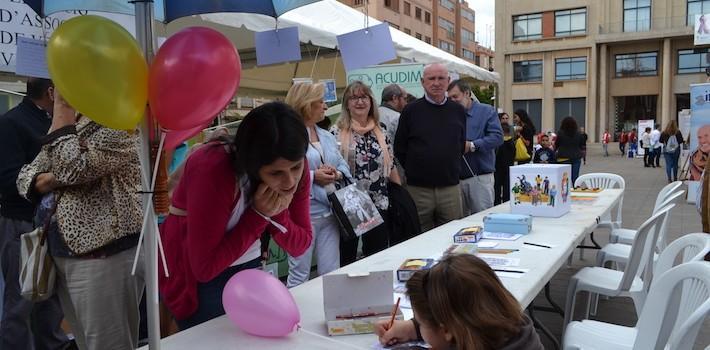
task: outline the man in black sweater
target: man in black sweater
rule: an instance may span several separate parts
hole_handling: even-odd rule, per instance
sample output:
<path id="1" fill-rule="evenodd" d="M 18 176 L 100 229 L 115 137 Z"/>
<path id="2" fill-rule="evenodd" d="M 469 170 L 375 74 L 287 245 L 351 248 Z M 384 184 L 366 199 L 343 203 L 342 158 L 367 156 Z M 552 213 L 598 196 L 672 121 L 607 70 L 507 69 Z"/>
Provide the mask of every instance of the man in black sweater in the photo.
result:
<path id="1" fill-rule="evenodd" d="M 422 82 L 425 92 L 425 96 L 407 105 L 402 112 L 395 139 L 394 148 L 395 155 L 404 168 L 407 179 L 407 188 L 416 204 L 422 230 L 426 231 L 445 223 L 462 217 L 462 206 L 459 182 L 461 158 L 467 147 L 465 139 L 466 113 L 461 105 L 447 98 L 446 91 L 450 80 L 448 71 L 443 64 L 430 64 L 424 68 Z"/>
<path id="2" fill-rule="evenodd" d="M 49 79 L 29 78 L 27 82 L 27 95 L 22 102 L 0 118 L 0 264 L 5 285 L 2 319 L 0 323 L 0 349 L 60 349 L 67 345 L 68 340 L 60 326 L 63 314 L 56 294 L 44 302 L 33 303 L 21 297 L 19 283 L 20 235 L 33 229 L 34 204 L 27 201 L 19 195 L 16 186 L 16 180 L 22 166 L 33 161 L 40 150 L 40 139 L 46 135 L 51 123 L 51 115 L 53 108 L 53 84 Z"/>

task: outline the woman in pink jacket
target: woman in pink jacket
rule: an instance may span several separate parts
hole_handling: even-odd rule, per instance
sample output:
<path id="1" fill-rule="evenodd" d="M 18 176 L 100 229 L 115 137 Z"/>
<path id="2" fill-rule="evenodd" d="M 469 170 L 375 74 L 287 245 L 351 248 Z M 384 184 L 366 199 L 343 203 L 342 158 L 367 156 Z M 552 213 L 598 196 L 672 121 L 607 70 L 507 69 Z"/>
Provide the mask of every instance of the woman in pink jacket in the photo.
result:
<path id="1" fill-rule="evenodd" d="M 200 148 L 187 159 L 182 177 L 173 194 L 170 214 L 160 229 L 171 277 L 160 276 L 161 297 L 176 319 L 180 328 L 185 329 L 224 314 L 221 296 L 225 283 L 240 270 L 260 267 L 260 235 L 267 231 L 279 245 L 292 255 L 301 255 L 310 245 L 312 236 L 309 212 L 310 175 L 304 160 L 309 138 L 302 120 L 291 108 L 282 103 L 269 103 L 252 110 L 244 119 L 233 142 L 212 142 Z"/>

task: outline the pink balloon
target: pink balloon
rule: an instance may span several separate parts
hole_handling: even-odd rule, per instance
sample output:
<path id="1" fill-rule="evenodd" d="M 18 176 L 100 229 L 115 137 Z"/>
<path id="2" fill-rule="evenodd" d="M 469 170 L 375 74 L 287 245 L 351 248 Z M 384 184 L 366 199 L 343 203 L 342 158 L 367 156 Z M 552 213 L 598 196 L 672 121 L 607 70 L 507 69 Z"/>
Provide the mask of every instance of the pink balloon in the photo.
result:
<path id="1" fill-rule="evenodd" d="M 236 93 L 239 85 L 241 70 L 239 54 L 229 39 L 215 30 L 202 27 L 188 27 L 170 37 L 160 48 L 151 65 L 149 73 L 149 101 L 151 110 L 160 124 L 165 128 L 171 130 L 185 130 L 209 123 L 232 99 Z"/>
<path id="2" fill-rule="evenodd" d="M 223 306 L 228 317 L 235 325 L 250 334 L 265 337 L 283 337 L 296 330 L 300 321 L 300 314 L 297 306 L 292 296 L 284 284 L 271 275 L 263 271 L 254 269 L 249 269 L 238 272 L 225 285 L 222 298 Z"/>
<path id="3" fill-rule="evenodd" d="M 169 150 L 175 149 L 178 146 L 183 142 L 189 139 L 198 134 L 203 130 L 209 126 L 207 125 L 204 125 L 194 128 L 186 130 L 170 130 L 166 132 L 164 144 L 164 149 Z"/>

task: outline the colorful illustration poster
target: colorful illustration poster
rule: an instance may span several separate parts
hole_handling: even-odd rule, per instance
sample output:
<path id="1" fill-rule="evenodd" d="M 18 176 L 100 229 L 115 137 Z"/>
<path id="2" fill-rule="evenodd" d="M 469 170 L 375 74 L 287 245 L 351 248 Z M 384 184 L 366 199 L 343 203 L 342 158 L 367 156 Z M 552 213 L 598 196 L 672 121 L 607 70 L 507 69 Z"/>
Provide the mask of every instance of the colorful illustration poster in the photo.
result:
<path id="1" fill-rule="evenodd" d="M 690 132 L 689 138 L 690 142 L 689 149 L 688 170 L 688 200 L 693 203 L 702 173 L 705 167 L 706 161 L 710 152 L 710 84 L 695 84 L 690 86 L 691 104 L 691 109 Z"/>

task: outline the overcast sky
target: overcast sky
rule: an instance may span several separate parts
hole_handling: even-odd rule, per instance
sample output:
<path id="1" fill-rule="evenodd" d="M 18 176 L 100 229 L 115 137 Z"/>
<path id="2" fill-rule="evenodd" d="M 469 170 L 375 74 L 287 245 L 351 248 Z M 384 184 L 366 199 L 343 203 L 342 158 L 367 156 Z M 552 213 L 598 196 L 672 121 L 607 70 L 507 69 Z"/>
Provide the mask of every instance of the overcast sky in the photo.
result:
<path id="1" fill-rule="evenodd" d="M 476 40 L 482 45 L 484 46 L 495 47 L 495 39 L 493 27 L 495 20 L 495 0 L 466 0 L 470 8 L 474 9 L 476 13 Z"/>

